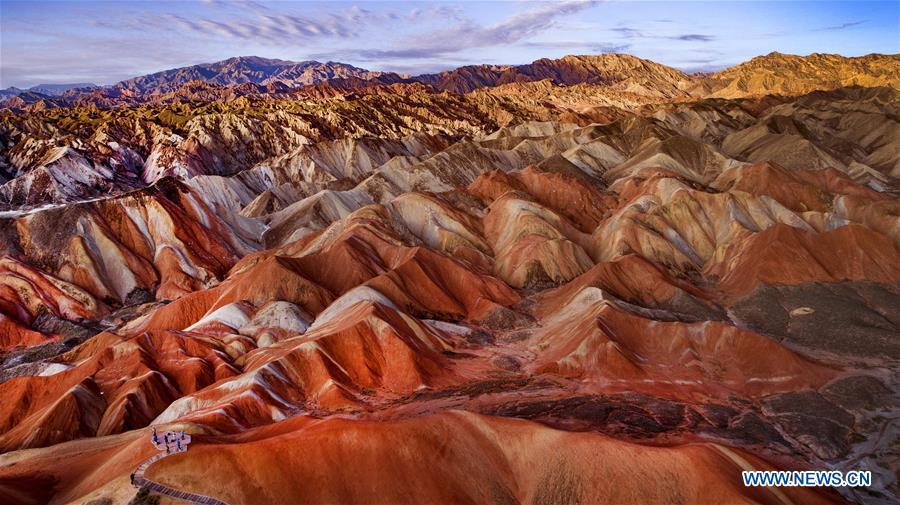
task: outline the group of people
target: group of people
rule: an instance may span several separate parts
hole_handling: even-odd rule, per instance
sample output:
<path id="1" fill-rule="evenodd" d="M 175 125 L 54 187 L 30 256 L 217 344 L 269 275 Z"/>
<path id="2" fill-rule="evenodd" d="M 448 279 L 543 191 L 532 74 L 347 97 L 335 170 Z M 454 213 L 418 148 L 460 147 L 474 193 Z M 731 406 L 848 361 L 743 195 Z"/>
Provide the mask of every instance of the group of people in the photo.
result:
<path id="1" fill-rule="evenodd" d="M 163 444 L 168 455 L 174 448 L 177 452 L 181 452 L 186 446 L 186 437 L 185 433 L 183 430 L 179 433 L 169 432 L 165 432 L 163 436 L 163 443 L 161 444 L 156 428 L 152 426 L 152 442 L 161 451 Z M 185 442 L 183 447 L 182 442 Z"/>
<path id="2" fill-rule="evenodd" d="M 157 432 L 156 427 L 152 427 L 152 432 L 151 441 L 158 450 L 165 448 L 167 455 L 177 452 L 185 451 L 190 440 L 190 436 L 185 434 L 183 430 L 179 433 L 165 431 L 161 438 Z M 133 472 L 130 477 L 132 486 L 134 484 L 135 474 Z"/>

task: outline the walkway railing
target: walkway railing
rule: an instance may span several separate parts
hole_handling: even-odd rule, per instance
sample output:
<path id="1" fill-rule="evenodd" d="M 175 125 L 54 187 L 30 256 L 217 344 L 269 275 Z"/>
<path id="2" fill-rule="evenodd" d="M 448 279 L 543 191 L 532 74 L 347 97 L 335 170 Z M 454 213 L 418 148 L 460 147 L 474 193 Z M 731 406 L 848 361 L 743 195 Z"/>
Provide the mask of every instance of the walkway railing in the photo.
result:
<path id="1" fill-rule="evenodd" d="M 209 505 L 228 505 L 228 503 L 212 497 L 178 490 L 147 478 L 144 473 L 154 463 L 166 457 L 186 451 L 191 440 L 190 435 L 182 433 L 163 432 L 161 439 L 154 428 L 151 442 L 158 450 L 163 451 L 142 462 L 136 469 L 133 475 L 132 484 L 138 487 L 146 487 L 149 491 L 194 503 Z"/>

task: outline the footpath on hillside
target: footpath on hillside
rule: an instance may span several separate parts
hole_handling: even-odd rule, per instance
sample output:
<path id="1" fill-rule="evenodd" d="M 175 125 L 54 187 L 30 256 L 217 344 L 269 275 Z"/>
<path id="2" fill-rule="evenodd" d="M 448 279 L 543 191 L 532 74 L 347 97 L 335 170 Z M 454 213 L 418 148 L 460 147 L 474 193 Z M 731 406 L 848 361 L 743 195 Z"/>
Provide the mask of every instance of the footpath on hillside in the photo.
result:
<path id="1" fill-rule="evenodd" d="M 154 463 L 166 457 L 187 451 L 191 440 L 191 436 L 183 432 L 178 433 L 165 431 L 160 434 L 153 426 L 150 441 L 159 452 L 139 465 L 131 476 L 132 485 L 141 488 L 146 488 L 151 492 L 198 504 L 213 505 L 230 505 L 226 502 L 209 496 L 177 490 L 147 478 L 144 473 Z"/>

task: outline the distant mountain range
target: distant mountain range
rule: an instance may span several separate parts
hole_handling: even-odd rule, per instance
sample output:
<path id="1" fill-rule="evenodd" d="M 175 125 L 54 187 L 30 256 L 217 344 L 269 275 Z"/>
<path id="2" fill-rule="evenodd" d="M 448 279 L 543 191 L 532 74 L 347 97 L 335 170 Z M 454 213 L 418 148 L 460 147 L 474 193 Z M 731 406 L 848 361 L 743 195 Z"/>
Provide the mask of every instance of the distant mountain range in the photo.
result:
<path id="1" fill-rule="evenodd" d="M 871 54 L 859 57 L 845 57 L 840 55 L 814 53 L 807 56 L 802 56 L 774 52 L 756 57 L 747 62 L 725 69 L 709 76 L 704 82 L 717 97 L 733 98 L 742 96 L 768 94 L 797 95 L 820 89 L 834 89 L 839 87 L 856 85 L 865 87 L 882 86 L 900 87 L 900 55 Z"/>
<path id="2" fill-rule="evenodd" d="M 21 95 L 27 93 L 35 93 L 47 96 L 59 96 L 72 89 L 88 90 L 100 87 L 91 83 L 71 83 L 69 84 L 39 84 L 26 89 L 11 87 L 0 90 L 0 98 L 4 98 Z"/>
<path id="3" fill-rule="evenodd" d="M 173 91 L 192 80 L 228 86 L 249 83 L 265 85 L 277 83 L 281 83 L 289 87 L 295 87 L 314 84 L 333 79 L 346 78 L 377 79 L 386 73 L 366 70 L 342 63 L 310 61 L 297 62 L 249 56 L 250 57 L 236 57 L 214 63 L 203 64 L 168 70 L 134 78 L 116 83 L 114 87 L 142 94 L 158 94 Z M 397 76 L 397 81 L 403 77 Z"/>
<path id="4" fill-rule="evenodd" d="M 462 93 L 505 84 L 548 80 L 557 85 L 593 84 L 639 95 L 669 99 L 679 97 L 735 97 L 771 94 L 793 95 L 851 85 L 900 87 L 900 55 L 872 54 L 860 57 L 846 57 L 832 54 L 790 55 L 775 52 L 712 74 L 688 74 L 666 65 L 624 54 L 568 56 L 557 59 L 541 59 L 525 65 L 470 65 L 443 72 L 415 76 L 366 70 L 345 63 L 309 61 L 297 62 L 249 56 L 168 70 L 124 80 L 110 86 L 100 87 L 90 84 L 43 84 L 28 89 L 8 88 L 0 91 L 0 104 L 14 107 L 37 103 L 50 107 L 91 105 L 110 107 L 183 100 L 209 101 L 247 95 L 263 95 L 284 98 L 296 92 L 313 96 L 326 96 L 392 85 L 424 85 L 428 91 Z"/>
<path id="5" fill-rule="evenodd" d="M 548 79 L 557 84 L 570 85 L 584 83 L 643 87 L 642 91 L 668 96 L 681 94 L 690 87 L 690 77 L 679 70 L 647 60 L 624 54 L 600 54 L 602 55 L 568 56 L 558 59 L 541 59 L 525 65 L 509 66 L 478 65 L 461 67 L 456 69 L 435 74 L 426 74 L 411 79 L 431 85 L 440 90 L 460 93 L 469 92 L 482 87 L 489 87 L 516 82 L 527 82 Z"/>

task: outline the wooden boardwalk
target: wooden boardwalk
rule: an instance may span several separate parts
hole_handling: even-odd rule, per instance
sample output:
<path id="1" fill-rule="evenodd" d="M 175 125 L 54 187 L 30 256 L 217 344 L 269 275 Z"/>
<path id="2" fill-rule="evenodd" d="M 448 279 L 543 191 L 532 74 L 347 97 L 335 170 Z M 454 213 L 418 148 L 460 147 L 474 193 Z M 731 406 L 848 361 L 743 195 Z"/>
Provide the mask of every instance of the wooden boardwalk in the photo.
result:
<path id="1" fill-rule="evenodd" d="M 154 437 L 150 440 L 160 452 L 140 464 L 134 472 L 133 483 L 136 487 L 146 487 L 149 491 L 194 503 L 208 505 L 229 505 L 227 502 L 208 496 L 178 490 L 144 477 L 146 470 L 154 463 L 166 457 L 186 451 L 190 443 L 190 435 L 180 434 L 172 432 L 163 432 L 161 440 L 154 430 Z"/>

